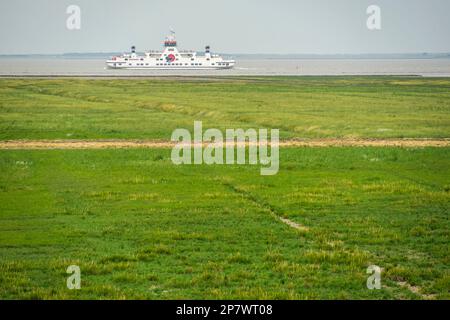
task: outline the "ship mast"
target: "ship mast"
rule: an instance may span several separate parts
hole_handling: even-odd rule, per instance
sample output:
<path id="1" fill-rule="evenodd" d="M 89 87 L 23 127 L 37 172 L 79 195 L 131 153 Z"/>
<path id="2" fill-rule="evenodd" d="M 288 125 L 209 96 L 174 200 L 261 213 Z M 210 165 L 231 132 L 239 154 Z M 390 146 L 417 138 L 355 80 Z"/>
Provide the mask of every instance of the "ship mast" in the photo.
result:
<path id="1" fill-rule="evenodd" d="M 164 42 L 164 46 L 167 47 L 176 47 L 177 45 L 176 39 L 175 37 L 175 33 L 171 28 L 170 31 L 170 35 L 166 37 L 166 38 Z"/>

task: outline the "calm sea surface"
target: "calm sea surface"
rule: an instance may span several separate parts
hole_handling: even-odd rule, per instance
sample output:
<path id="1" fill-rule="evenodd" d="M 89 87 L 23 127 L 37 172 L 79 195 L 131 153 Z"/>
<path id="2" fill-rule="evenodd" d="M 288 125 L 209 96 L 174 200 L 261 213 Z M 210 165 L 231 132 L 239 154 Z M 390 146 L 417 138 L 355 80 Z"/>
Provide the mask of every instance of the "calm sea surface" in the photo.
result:
<path id="1" fill-rule="evenodd" d="M 55 76 L 60 75 L 71 76 L 143 76 L 180 75 L 212 75 L 216 76 L 229 75 L 411 75 L 434 76 L 450 76 L 450 59 L 326 59 L 247 59 L 237 60 L 236 68 L 229 70 L 188 70 L 184 71 L 170 70 L 113 70 L 105 68 L 104 59 L 75 59 L 53 58 L 8 58 L 2 57 L 0 61 L 0 75 L 41 76 Z"/>

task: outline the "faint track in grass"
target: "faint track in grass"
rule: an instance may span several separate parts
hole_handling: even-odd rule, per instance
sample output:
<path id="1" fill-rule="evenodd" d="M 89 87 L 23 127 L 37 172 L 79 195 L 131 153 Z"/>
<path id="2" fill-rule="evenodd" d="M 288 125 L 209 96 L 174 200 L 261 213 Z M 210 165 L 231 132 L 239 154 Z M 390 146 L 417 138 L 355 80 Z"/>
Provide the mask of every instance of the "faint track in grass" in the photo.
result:
<path id="1" fill-rule="evenodd" d="M 121 149 L 126 148 L 171 148 L 176 145 L 176 142 L 165 140 L 131 140 L 121 139 L 75 140 L 6 140 L 0 141 L 0 149 L 104 149 L 117 148 Z M 450 138 L 436 139 L 377 139 L 331 138 L 321 138 L 317 139 L 298 139 L 284 140 L 279 142 L 279 147 L 375 147 L 392 147 L 413 148 L 436 147 L 450 147 Z"/>
<path id="2" fill-rule="evenodd" d="M 217 180 L 223 185 L 235 193 L 241 196 L 263 210 L 269 212 L 272 217 L 280 221 L 290 227 L 303 232 L 309 231 L 309 228 L 293 221 L 289 219 L 283 217 L 283 214 L 277 208 L 270 204 L 256 197 L 250 193 L 244 190 L 237 187 L 229 182 L 221 180 Z"/>
<path id="3" fill-rule="evenodd" d="M 270 215 L 277 220 L 296 230 L 303 232 L 308 232 L 310 229 L 306 226 L 300 224 L 289 219 L 283 217 L 283 213 L 279 211 L 276 207 L 253 195 L 253 194 L 234 185 L 228 181 L 225 181 L 221 179 L 216 180 L 229 189 L 234 193 L 242 197 L 264 211 L 269 212 Z M 397 287 L 407 290 L 415 295 L 421 299 L 430 300 L 434 300 L 437 296 L 433 294 L 426 294 L 422 293 L 422 288 L 418 286 L 411 286 L 408 282 L 404 281 L 393 281 Z M 384 284 L 384 288 L 392 288 L 388 286 Z"/>
<path id="4" fill-rule="evenodd" d="M 307 232 L 311 229 L 305 226 L 283 217 L 283 213 L 279 211 L 276 207 L 253 195 L 253 194 L 234 185 L 228 181 L 225 181 L 221 179 L 216 180 L 229 189 L 233 192 L 239 195 L 256 206 L 265 211 L 269 212 L 272 217 L 280 221 L 290 227 L 299 231 L 303 232 Z M 422 288 L 418 286 L 411 286 L 408 282 L 404 281 L 393 281 L 397 287 L 407 290 L 415 295 L 421 299 L 429 300 L 433 300 L 437 297 L 433 294 L 426 294 L 422 293 Z M 390 286 L 384 285 L 385 288 L 391 288 Z"/>
<path id="5" fill-rule="evenodd" d="M 436 299 L 436 295 L 434 294 L 423 294 L 422 292 L 422 288 L 418 286 L 413 286 L 407 282 L 405 281 L 395 281 L 396 285 L 402 288 L 404 288 L 408 290 L 412 293 L 418 296 L 422 299 L 427 300 L 432 300 Z"/>

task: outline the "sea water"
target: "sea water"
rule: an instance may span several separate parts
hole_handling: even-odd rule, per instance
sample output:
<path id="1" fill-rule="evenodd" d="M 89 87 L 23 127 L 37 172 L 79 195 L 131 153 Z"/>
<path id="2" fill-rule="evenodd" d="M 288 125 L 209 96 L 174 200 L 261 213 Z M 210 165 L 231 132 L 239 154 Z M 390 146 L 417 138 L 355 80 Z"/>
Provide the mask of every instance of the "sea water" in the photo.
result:
<path id="1" fill-rule="evenodd" d="M 409 75 L 432 76 L 450 76 L 450 59 L 325 59 L 236 59 L 236 68 L 224 70 L 122 70 L 106 69 L 104 58 L 77 58 L 43 57 L 39 58 L 31 57 L 0 57 L 0 76 L 113 76 L 127 76 L 202 75 L 224 76 L 229 75 L 361 75 Z"/>

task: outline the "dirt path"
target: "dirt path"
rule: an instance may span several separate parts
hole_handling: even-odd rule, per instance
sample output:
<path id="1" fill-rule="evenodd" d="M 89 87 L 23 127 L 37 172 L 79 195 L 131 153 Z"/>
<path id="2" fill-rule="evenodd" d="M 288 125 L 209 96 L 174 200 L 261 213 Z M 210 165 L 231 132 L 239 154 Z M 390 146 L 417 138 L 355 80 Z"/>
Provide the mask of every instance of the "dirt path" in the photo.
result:
<path id="1" fill-rule="evenodd" d="M 164 140 L 6 140 L 0 142 L 0 149 L 94 149 L 117 148 L 172 148 L 176 143 Z M 332 138 L 328 139 L 318 139 L 288 140 L 280 141 L 279 146 L 282 147 L 363 147 L 367 146 L 374 147 L 400 147 L 411 148 L 434 147 L 450 147 L 450 138 L 444 139 L 353 139 L 347 138 L 337 139 Z"/>

